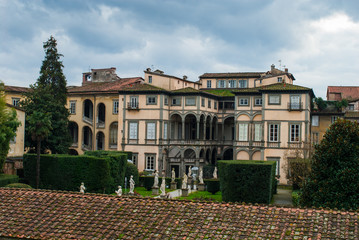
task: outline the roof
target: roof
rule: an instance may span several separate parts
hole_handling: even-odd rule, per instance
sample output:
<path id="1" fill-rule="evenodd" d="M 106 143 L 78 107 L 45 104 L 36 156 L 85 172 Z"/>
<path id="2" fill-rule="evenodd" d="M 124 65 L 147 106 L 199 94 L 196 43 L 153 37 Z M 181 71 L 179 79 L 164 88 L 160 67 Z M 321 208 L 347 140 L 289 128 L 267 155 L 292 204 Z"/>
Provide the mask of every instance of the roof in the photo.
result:
<path id="1" fill-rule="evenodd" d="M 83 94 L 104 92 L 107 93 L 116 93 L 120 90 L 129 85 L 137 83 L 142 81 L 144 80 L 140 77 L 134 77 L 130 78 L 122 78 L 119 80 L 108 82 L 90 82 L 85 85 L 77 87 L 74 87 L 68 88 L 68 93 L 71 94 L 78 94 L 82 93 Z"/>
<path id="2" fill-rule="evenodd" d="M 6 103 L 6 106 L 12 108 L 17 109 L 17 110 L 25 112 L 25 111 L 22 107 L 11 105 L 13 104 Z"/>
<path id="3" fill-rule="evenodd" d="M 260 78 L 262 74 L 266 73 L 264 72 L 230 72 L 226 73 L 205 73 L 198 77 L 201 78 Z"/>
<path id="4" fill-rule="evenodd" d="M 327 100 L 331 100 L 352 99 L 359 99 L 359 86 L 328 86 L 327 89 Z M 340 94 L 341 99 L 330 99 L 332 98 L 328 95 L 331 94 Z"/>
<path id="5" fill-rule="evenodd" d="M 122 93 L 124 92 L 139 93 L 145 92 L 143 93 L 152 92 L 168 92 L 167 90 L 153 85 L 141 82 L 139 82 L 135 84 L 129 84 L 118 90 Z"/>
<path id="6" fill-rule="evenodd" d="M 229 203 L 197 202 L 136 197 L 119 197 L 111 195 L 93 194 L 83 194 L 71 192 L 0 188 L 0 237 L 7 238 L 60 239 L 186 239 L 201 239 L 205 238 L 214 239 L 299 239 L 308 238 L 317 239 L 358 239 L 359 233 L 359 212 L 318 209 L 308 209 L 277 207 L 265 205 L 260 206 Z"/>
<path id="7" fill-rule="evenodd" d="M 197 81 L 193 81 L 178 77 L 172 75 L 164 74 L 163 71 L 159 70 L 151 71 L 145 70 L 144 72 L 151 75 L 156 75 L 166 77 L 172 78 L 183 81 L 188 83 L 201 84 Z"/>
<path id="8" fill-rule="evenodd" d="M 349 112 L 345 112 L 344 117 L 347 118 L 359 118 L 359 112 L 347 111 Z"/>
<path id="9" fill-rule="evenodd" d="M 5 92 L 9 92 L 24 93 L 29 91 L 30 89 L 31 91 L 31 88 L 25 87 L 11 86 L 5 85 Z"/>

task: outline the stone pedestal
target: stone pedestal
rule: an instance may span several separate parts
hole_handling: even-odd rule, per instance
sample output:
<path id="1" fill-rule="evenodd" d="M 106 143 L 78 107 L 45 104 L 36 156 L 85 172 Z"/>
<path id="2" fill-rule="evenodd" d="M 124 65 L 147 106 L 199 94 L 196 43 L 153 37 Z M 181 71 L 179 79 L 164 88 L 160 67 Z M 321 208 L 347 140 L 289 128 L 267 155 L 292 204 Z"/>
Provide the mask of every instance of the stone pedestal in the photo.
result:
<path id="1" fill-rule="evenodd" d="M 187 180 L 188 185 L 192 185 L 192 177 L 188 177 L 188 182 Z"/>
<path id="2" fill-rule="evenodd" d="M 187 189 L 181 189 L 182 193 L 183 198 L 184 197 L 188 196 L 188 194 L 189 190 Z"/>
<path id="3" fill-rule="evenodd" d="M 152 194 L 154 195 L 158 195 L 159 193 L 159 187 L 152 187 Z"/>
<path id="4" fill-rule="evenodd" d="M 172 190 L 176 190 L 177 188 L 177 183 L 175 182 L 171 182 L 170 190 L 171 189 Z"/>
<path id="5" fill-rule="evenodd" d="M 205 191 L 205 184 L 203 183 L 199 183 L 198 186 L 198 191 Z"/>

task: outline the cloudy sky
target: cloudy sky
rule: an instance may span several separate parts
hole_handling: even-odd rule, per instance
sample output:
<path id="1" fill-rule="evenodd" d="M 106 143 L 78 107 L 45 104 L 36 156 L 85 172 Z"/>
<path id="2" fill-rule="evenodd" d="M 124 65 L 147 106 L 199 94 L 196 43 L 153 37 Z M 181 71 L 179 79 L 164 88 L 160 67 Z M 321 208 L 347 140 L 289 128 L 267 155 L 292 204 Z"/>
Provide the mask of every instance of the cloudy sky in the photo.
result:
<path id="1" fill-rule="evenodd" d="M 143 76 L 143 70 L 149 67 L 162 70 L 167 74 L 178 76 L 187 75 L 190 80 L 197 81 L 198 76 L 206 72 L 234 72 L 267 71 L 273 63 L 278 68 L 286 66 L 296 79 L 295 84 L 312 88 L 317 96 L 325 98 L 327 85 L 337 85 L 348 86 L 359 85 L 357 74 L 359 69 L 359 0 L 298 0 L 294 1 L 282 0 L 191 0 L 111 0 L 107 1 L 91 0 L 0 0 L 0 79 L 8 85 L 25 86 L 35 83 L 44 57 L 43 44 L 52 34 L 57 40 L 59 53 L 63 54 L 64 72 L 69 85 L 80 85 L 82 73 L 92 68 L 116 67 L 119 77 Z"/>

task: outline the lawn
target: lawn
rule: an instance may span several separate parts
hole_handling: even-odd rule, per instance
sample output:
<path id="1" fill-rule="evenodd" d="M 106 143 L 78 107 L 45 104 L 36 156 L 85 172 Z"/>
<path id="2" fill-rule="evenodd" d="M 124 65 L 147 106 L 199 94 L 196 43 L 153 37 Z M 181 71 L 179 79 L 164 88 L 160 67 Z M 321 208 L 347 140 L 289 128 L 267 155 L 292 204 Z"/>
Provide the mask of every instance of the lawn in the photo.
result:
<path id="1" fill-rule="evenodd" d="M 152 189 L 151 191 L 147 191 L 144 187 L 136 187 L 134 192 L 139 194 L 140 195 L 144 197 L 154 197 L 159 195 L 153 195 L 152 193 Z M 123 189 L 123 194 L 125 194 L 129 192 L 129 189 Z M 166 193 L 169 192 L 173 191 L 174 190 L 168 189 L 166 187 Z M 159 190 L 159 194 L 161 193 Z M 112 194 L 115 195 L 117 194 Z"/>
<path id="2" fill-rule="evenodd" d="M 177 199 L 184 200 L 199 200 L 204 201 L 202 200 L 208 201 L 212 201 L 221 202 L 222 200 L 222 195 L 220 191 L 215 194 L 209 193 L 211 192 L 203 191 L 197 191 L 195 192 L 190 194 L 186 197 L 181 197 Z"/>

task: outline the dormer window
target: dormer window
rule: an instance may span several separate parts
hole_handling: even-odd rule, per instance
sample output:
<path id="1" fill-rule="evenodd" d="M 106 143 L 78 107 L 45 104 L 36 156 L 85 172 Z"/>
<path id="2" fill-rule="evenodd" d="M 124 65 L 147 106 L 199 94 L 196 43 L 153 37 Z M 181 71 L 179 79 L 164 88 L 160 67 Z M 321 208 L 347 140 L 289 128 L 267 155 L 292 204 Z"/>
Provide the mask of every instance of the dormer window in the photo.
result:
<path id="1" fill-rule="evenodd" d="M 282 77 L 278 77 L 277 79 L 278 83 L 282 83 L 283 80 Z"/>
<path id="2" fill-rule="evenodd" d="M 149 76 L 148 79 L 148 81 L 151 85 L 152 81 L 152 76 Z"/>

